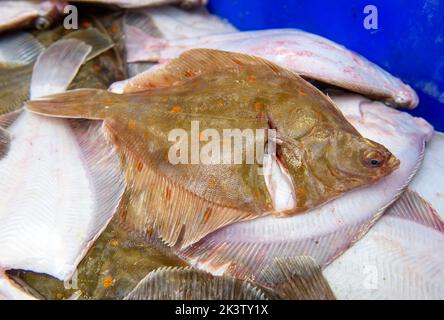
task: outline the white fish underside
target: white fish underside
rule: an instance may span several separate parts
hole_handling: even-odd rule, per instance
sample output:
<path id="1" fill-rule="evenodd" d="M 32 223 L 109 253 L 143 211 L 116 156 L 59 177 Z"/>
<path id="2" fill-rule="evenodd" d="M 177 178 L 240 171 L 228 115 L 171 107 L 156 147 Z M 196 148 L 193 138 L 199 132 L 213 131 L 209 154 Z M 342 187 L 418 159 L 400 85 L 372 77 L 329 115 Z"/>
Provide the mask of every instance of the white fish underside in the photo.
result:
<path id="1" fill-rule="evenodd" d="M 223 273 L 232 262 L 230 272 L 240 277 L 252 274 L 257 277 L 257 271 L 276 257 L 289 257 L 297 255 L 311 255 L 321 266 L 325 266 L 346 250 L 368 230 L 382 213 L 382 209 L 395 200 L 410 180 L 420 164 L 426 140 L 430 138 L 432 129 L 425 121 L 387 107 L 379 102 L 372 102 L 362 97 L 353 95 L 334 98 L 333 99 L 347 118 L 362 135 L 386 146 L 401 162 L 400 168 L 373 185 L 347 193 L 341 197 L 307 213 L 287 218 L 274 218 L 270 216 L 231 225 L 217 231 L 179 253 L 198 267 L 214 273 Z M 292 196 L 291 189 L 285 190 L 283 183 L 278 180 L 273 180 L 280 193 L 279 199 L 285 200 Z M 273 179 L 282 179 L 276 175 Z M 286 202 L 277 205 L 285 206 Z"/>
<path id="2" fill-rule="evenodd" d="M 421 200 L 415 193 L 409 191 L 389 209 L 364 238 L 359 241 L 323 271 L 338 299 L 444 299 L 444 235 L 444 223 L 425 201 Z"/>
<path id="3" fill-rule="evenodd" d="M 443 220 L 444 220 L 444 133 L 435 132 L 434 136 L 427 146 L 427 149 L 423 163 L 418 173 L 409 186 L 410 189 L 415 191 L 431 204 Z"/>
<path id="4" fill-rule="evenodd" d="M 0 242 L 0 267 L 6 270 L 14 268 L 49 274 L 60 279 L 68 279 L 80 260 L 111 218 L 118 204 L 124 188 L 123 178 L 118 170 L 119 160 L 113 149 L 106 143 L 100 123 L 76 124 L 73 128 L 69 120 L 43 117 L 24 111 L 8 128 L 11 138 L 11 145 L 8 153 L 0 162 Z M 70 39 L 57 42 L 47 49 L 39 58 L 35 65 L 31 85 L 31 97 L 36 97 L 65 90 L 90 52 L 91 47 L 78 40 Z M 63 65 L 65 68 L 54 68 L 53 65 Z"/>

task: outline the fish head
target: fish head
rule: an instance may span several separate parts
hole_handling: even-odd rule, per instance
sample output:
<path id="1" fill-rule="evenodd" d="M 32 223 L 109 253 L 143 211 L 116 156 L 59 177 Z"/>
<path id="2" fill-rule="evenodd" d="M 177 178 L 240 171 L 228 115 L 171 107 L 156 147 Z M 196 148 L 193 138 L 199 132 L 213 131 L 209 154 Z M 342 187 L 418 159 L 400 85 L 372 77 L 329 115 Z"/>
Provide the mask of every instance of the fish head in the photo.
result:
<path id="1" fill-rule="evenodd" d="M 400 162 L 387 148 L 380 144 L 362 136 L 345 131 L 339 131 L 334 134 L 329 147 L 326 153 L 327 162 L 331 169 L 340 180 L 345 181 L 349 185 L 355 187 L 366 185 L 377 181 L 381 178 L 388 175 L 399 167 Z"/>

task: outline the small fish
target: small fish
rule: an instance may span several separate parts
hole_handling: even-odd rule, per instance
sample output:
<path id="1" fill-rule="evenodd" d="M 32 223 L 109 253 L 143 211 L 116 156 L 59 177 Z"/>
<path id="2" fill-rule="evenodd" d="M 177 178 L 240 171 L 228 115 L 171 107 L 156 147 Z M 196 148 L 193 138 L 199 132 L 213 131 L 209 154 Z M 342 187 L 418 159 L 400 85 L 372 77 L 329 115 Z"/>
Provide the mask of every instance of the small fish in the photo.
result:
<path id="1" fill-rule="evenodd" d="M 440 300 L 444 299 L 444 222 L 430 205 L 415 192 L 407 190 L 398 201 L 394 203 L 366 235 L 323 271 L 338 299 L 393 300 L 416 300 L 421 299 Z"/>
<path id="2" fill-rule="evenodd" d="M 143 61 L 162 61 L 175 58 L 185 51 L 194 48 L 208 48 L 256 55 L 276 63 L 306 78 L 316 80 L 355 92 L 402 107 L 413 108 L 418 105 L 418 97 L 412 88 L 365 58 L 325 38 L 299 30 L 291 29 L 282 29 L 240 32 L 178 40 L 168 40 L 152 37 L 135 28 L 126 28 L 128 62 Z"/>
<path id="3" fill-rule="evenodd" d="M 230 225 L 209 235 L 197 243 L 177 253 L 199 268 L 211 272 L 223 273 L 231 263 L 230 274 L 240 278 L 253 274 L 258 283 L 262 283 L 260 270 L 275 257 L 283 258 L 298 255 L 308 255 L 314 258 L 321 267 L 325 267 L 348 249 L 355 242 L 361 238 L 383 213 L 385 209 L 399 197 L 421 165 L 426 143 L 431 137 L 433 128 L 422 119 L 413 117 L 407 113 L 386 107 L 383 103 L 370 101 L 364 97 L 356 95 L 332 95 L 333 100 L 353 126 L 364 136 L 380 143 L 389 148 L 401 162 L 399 169 L 372 185 L 352 191 L 322 206 L 297 216 L 279 219 L 269 216 Z M 270 187 L 276 207 L 285 207 L 292 194 L 292 189 L 279 167 L 274 167 L 277 173 L 272 175 Z"/>
<path id="4" fill-rule="evenodd" d="M 415 177 L 409 187 L 413 191 L 417 192 L 420 196 L 430 203 L 430 204 L 436 211 L 444 221 L 444 188 L 443 184 L 444 178 L 444 134 L 440 132 L 435 131 L 432 139 L 427 145 L 423 164 Z"/>
<path id="5" fill-rule="evenodd" d="M 202 6 L 207 4 L 207 0 L 72 0 L 69 2 L 74 3 L 101 4 L 105 5 L 116 6 L 122 8 L 136 8 L 154 6 L 158 6 L 166 4 L 177 4 L 185 8 L 189 8 L 197 6 Z"/>
<path id="6" fill-rule="evenodd" d="M 13 29 L 25 27 L 32 25 L 37 29 L 40 30 L 48 29 L 54 22 L 57 18 L 63 14 L 63 8 L 64 6 L 63 1 L 0 1 L 0 33 Z"/>
<path id="7" fill-rule="evenodd" d="M 268 61 L 252 56 L 205 49 L 197 49 L 189 51 L 145 79 L 146 84 L 150 83 L 153 89 L 131 94 L 116 94 L 101 90 L 77 90 L 27 102 L 27 109 L 35 113 L 56 117 L 104 120 L 109 139 L 115 144 L 127 162 L 125 168 L 127 185 L 131 186 L 134 198 L 144 196 L 145 208 L 136 216 L 127 217 L 127 224 L 143 233 L 147 225 L 153 226 L 165 243 L 185 247 L 225 225 L 270 213 L 285 216 L 301 213 L 325 203 L 352 189 L 374 183 L 397 168 L 400 163 L 384 146 L 362 137 L 344 117 L 329 98 L 298 76 Z M 189 134 L 192 120 L 200 121 L 200 129 L 212 128 L 221 132 L 226 128 L 270 130 L 270 125 L 278 132 L 279 156 L 293 188 L 294 203 L 285 208 L 273 208 L 273 200 L 267 187 L 267 180 L 260 173 L 261 164 L 186 164 L 174 165 L 167 159 L 172 143 L 167 139 L 171 130 L 180 128 Z"/>

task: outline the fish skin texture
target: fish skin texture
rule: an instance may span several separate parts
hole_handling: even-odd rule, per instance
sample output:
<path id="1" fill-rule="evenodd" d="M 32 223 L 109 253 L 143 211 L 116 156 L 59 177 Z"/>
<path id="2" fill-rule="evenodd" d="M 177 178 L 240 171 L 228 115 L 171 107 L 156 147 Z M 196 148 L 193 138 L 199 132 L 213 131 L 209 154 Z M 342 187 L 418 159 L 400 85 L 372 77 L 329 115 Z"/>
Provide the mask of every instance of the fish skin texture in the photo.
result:
<path id="1" fill-rule="evenodd" d="M 324 274 L 338 298 L 343 299 L 389 300 L 394 299 L 437 299 L 442 300 L 444 296 L 444 271 L 442 267 L 444 263 L 444 223 L 430 205 L 415 192 L 407 190 L 401 197 L 383 216 L 365 236 L 324 270 Z"/>
<path id="2" fill-rule="evenodd" d="M 283 218 L 264 217 L 249 221 L 236 223 L 221 229 L 209 235 L 202 240 L 179 253 L 191 263 L 201 269 L 218 274 L 229 273 L 239 277 L 244 277 L 254 272 L 257 282 L 262 283 L 256 270 L 260 270 L 275 257 L 286 257 L 296 255 L 311 255 L 321 267 L 325 267 L 344 252 L 355 242 L 362 237 L 381 215 L 386 207 L 396 200 L 411 179 L 421 163 L 425 143 L 431 136 L 433 128 L 423 120 L 390 108 L 379 102 L 373 102 L 359 95 L 345 95 L 332 98 L 345 116 L 362 135 L 387 146 L 401 161 L 400 168 L 373 185 L 352 191 L 318 208 L 293 217 Z M 282 188 L 281 200 L 291 197 L 290 191 Z M 277 180 L 276 184 L 278 189 L 284 185 Z"/>
<path id="3" fill-rule="evenodd" d="M 132 187 L 133 195 L 145 197 L 145 205 L 138 215 L 127 217 L 127 223 L 141 232 L 146 232 L 147 226 L 153 226 L 163 240 L 171 246 L 175 245 L 183 238 L 179 246 L 183 248 L 222 226 L 241 220 L 250 219 L 269 213 L 277 215 L 292 215 L 306 211 L 357 187 L 374 182 L 396 169 L 399 163 L 385 147 L 362 137 L 347 121 L 329 98 L 295 74 L 257 57 L 205 49 L 195 49 L 185 53 L 145 82 L 157 88 L 135 94 L 117 94 L 96 90 L 77 90 L 27 102 L 27 109 L 40 114 L 58 117 L 97 119 L 104 119 L 112 139 L 129 163 L 125 167 L 127 184 Z M 282 158 L 291 174 L 291 178 L 298 195 L 295 199 L 295 206 L 286 212 L 273 210 L 262 176 L 257 175 L 256 165 L 190 165 L 172 166 L 165 156 L 169 146 L 166 136 L 171 130 L 183 125 L 189 131 L 190 118 L 201 120 L 201 128 L 264 128 L 268 126 L 261 110 L 261 103 L 258 108 L 252 99 L 263 99 L 267 113 L 271 115 L 281 135 Z M 380 166 L 370 168 L 362 157 L 369 151 L 376 152 L 383 158 Z M 243 89 L 233 93 L 231 85 L 243 82 Z M 177 113 L 170 110 L 178 103 L 184 108 Z M 219 81 L 219 88 L 208 87 L 206 83 Z M 344 164 L 339 161 L 346 150 L 349 155 Z M 302 162 L 295 162 L 296 154 L 303 154 Z M 169 103 L 164 102 L 162 94 L 168 94 Z M 313 153 L 317 150 L 326 150 L 318 156 Z M 299 116 L 304 121 L 291 121 Z M 259 87 L 262 96 L 256 98 Z M 312 144 L 317 144 L 315 148 L 306 147 Z M 282 100 L 276 101 L 277 93 Z M 246 107 L 238 108 L 239 102 Z"/>
<path id="4" fill-rule="evenodd" d="M 444 189 L 443 185 L 444 177 L 444 134 L 435 131 L 434 135 L 430 142 L 427 145 L 423 164 L 415 177 L 409 187 L 411 190 L 415 191 L 431 204 L 431 206 L 435 209 L 442 219 L 444 219 Z"/>
<path id="5" fill-rule="evenodd" d="M 70 276 L 87 249 L 110 220 L 119 201 L 124 185 L 120 173 L 113 170 L 119 165 L 117 156 L 104 140 L 104 134 L 101 126 L 93 127 L 83 130 L 72 128 L 70 122 L 66 120 L 41 117 L 25 111 L 8 127 L 11 137 L 11 147 L 6 157 L 0 161 L 1 182 L 0 213 L 0 265 L 5 269 L 23 269 L 50 274 L 60 279 L 65 279 Z M 51 45 L 39 58 L 35 66 L 31 87 L 32 97 L 65 90 L 90 52 L 92 48 L 79 40 L 65 39 Z M 83 133 L 96 137 L 93 144 L 85 139 Z M 50 63 L 63 65 L 64 68 L 44 68 Z"/>
<path id="6" fill-rule="evenodd" d="M 207 0 L 73 0 L 69 2 L 76 3 L 83 3 L 100 4 L 104 4 L 113 6 L 117 6 L 123 8 L 139 8 L 144 7 L 164 5 L 171 4 L 177 4 L 182 6 L 186 8 L 197 6 L 205 5 L 207 2 Z"/>
<path id="7" fill-rule="evenodd" d="M 208 48 L 256 55 L 269 60 L 305 77 L 337 86 L 380 100 L 384 100 L 399 107 L 412 108 L 416 107 L 418 103 L 418 97 L 413 89 L 375 64 L 342 46 L 322 37 L 295 29 L 281 29 L 239 32 L 217 35 L 204 36 L 192 39 L 173 40 L 169 41 L 148 36 L 139 29 L 134 27 L 127 29 L 127 58 L 128 62 L 143 61 L 163 61 L 178 57 L 183 51 L 193 48 Z"/>
<path id="8" fill-rule="evenodd" d="M 1 1 L 0 26 L 0 33 L 13 29 L 25 27 L 36 22 L 36 19 L 40 17 L 46 20 L 49 25 L 52 21 L 51 17 L 59 14 L 59 6 L 56 1 L 43 1 L 39 3 L 38 2 L 22 1 Z"/>

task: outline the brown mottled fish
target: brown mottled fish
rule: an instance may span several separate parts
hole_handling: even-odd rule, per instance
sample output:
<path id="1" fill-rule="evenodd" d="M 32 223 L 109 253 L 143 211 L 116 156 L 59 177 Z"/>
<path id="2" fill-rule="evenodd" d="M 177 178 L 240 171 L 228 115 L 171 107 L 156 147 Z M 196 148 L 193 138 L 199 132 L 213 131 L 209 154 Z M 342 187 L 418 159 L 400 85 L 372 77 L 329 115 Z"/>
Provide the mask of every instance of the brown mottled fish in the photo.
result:
<path id="1" fill-rule="evenodd" d="M 313 86 L 294 73 L 258 57 L 209 49 L 195 49 L 184 53 L 164 68 L 148 75 L 145 81 L 147 90 L 129 94 L 116 94 L 102 90 L 77 90 L 38 99 L 27 103 L 27 109 L 35 113 L 57 117 L 104 120 L 104 126 L 108 137 L 117 147 L 126 160 L 125 170 L 126 180 L 135 199 L 141 198 L 144 205 L 137 215 L 126 216 L 126 223 L 137 231 L 145 232 L 147 227 L 152 227 L 167 244 L 185 247 L 225 225 L 271 213 L 277 216 L 287 216 L 304 212 L 331 200 L 352 189 L 373 183 L 395 170 L 400 163 L 384 146 L 364 138 L 358 132 L 345 118 L 330 99 Z M 290 178 L 295 200 L 285 208 L 275 209 L 267 184 L 269 177 L 261 173 L 262 163 L 247 164 L 244 157 L 241 164 L 192 164 L 172 164 L 167 157 L 173 145 L 167 138 L 173 129 L 183 129 L 189 136 L 193 121 L 199 121 L 200 130 L 213 129 L 222 136 L 224 129 L 275 129 L 277 133 L 278 161 Z M 242 147 L 243 154 L 255 141 L 247 141 Z"/>

